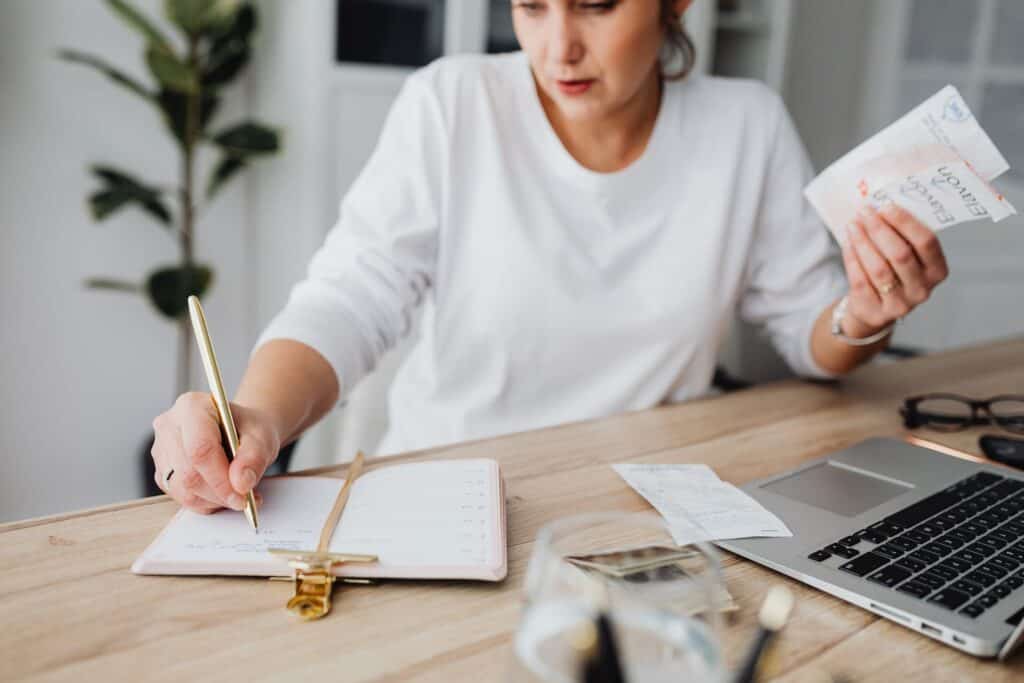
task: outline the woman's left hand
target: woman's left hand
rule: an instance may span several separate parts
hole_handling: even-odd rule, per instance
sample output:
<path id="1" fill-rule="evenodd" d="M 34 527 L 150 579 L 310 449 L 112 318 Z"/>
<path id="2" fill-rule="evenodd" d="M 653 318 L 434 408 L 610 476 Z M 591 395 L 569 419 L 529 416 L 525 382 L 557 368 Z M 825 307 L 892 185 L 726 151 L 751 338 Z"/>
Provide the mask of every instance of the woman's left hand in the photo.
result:
<path id="1" fill-rule="evenodd" d="M 843 258 L 850 287 L 847 315 L 843 325 L 845 334 L 856 337 L 865 337 L 895 322 L 929 298 L 932 290 L 948 276 L 948 268 L 942 248 L 934 232 L 902 207 L 890 203 L 879 212 L 867 205 L 848 226 L 846 240 L 843 246 Z"/>

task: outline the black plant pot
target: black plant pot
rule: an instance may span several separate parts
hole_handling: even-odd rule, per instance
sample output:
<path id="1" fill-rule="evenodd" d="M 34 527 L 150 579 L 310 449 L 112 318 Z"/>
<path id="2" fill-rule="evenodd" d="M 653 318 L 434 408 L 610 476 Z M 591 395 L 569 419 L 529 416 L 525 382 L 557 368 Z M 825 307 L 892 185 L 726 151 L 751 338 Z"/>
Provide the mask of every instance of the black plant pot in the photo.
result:
<path id="1" fill-rule="evenodd" d="M 139 453 L 139 461 L 141 468 L 142 497 L 148 497 L 158 495 L 163 493 L 157 486 L 154 479 L 155 471 L 155 465 L 151 455 L 151 451 L 155 441 L 155 435 L 150 431 L 142 444 Z"/>

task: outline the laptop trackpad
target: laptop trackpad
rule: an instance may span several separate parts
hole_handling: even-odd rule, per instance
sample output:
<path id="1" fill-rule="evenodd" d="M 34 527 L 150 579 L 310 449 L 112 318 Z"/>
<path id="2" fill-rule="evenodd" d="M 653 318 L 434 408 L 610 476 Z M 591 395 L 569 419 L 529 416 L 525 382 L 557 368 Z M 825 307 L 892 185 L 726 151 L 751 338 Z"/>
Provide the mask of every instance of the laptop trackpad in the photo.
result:
<path id="1" fill-rule="evenodd" d="M 844 516 L 853 517 L 902 494 L 912 487 L 857 471 L 852 470 L 828 461 L 819 464 L 786 477 L 765 484 L 760 487 L 775 494 Z"/>

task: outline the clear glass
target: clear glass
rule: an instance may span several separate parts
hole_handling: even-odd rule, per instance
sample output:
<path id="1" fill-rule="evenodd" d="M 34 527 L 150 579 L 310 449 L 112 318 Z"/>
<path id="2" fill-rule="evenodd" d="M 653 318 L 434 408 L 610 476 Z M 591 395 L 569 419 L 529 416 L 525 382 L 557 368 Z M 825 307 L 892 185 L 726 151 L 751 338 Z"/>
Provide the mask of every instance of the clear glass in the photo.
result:
<path id="1" fill-rule="evenodd" d="M 993 64 L 1008 66 L 1015 66 L 1024 65 L 1024 42 L 1020 38 L 1024 31 L 1024 4 L 1017 0 L 1002 0 L 997 4 L 991 57 L 989 61 Z"/>
<path id="2" fill-rule="evenodd" d="M 1021 122 L 1021 113 L 1024 109 L 1024 84 L 1016 83 L 988 83 L 983 90 L 980 121 L 996 145 L 1003 153 L 1011 168 L 1008 174 L 1018 179 L 1024 174 L 1021 167 L 1024 162 L 1024 136 L 1020 136 Z"/>
<path id="3" fill-rule="evenodd" d="M 509 683 L 571 683 L 578 681 L 586 650 L 581 645 L 599 609 L 609 615 L 627 681 L 705 681 L 711 683 L 724 680 L 720 638 L 722 620 L 719 611 L 730 598 L 724 590 L 717 553 L 705 543 L 678 548 L 661 518 L 653 513 L 597 513 L 564 518 L 545 526 L 538 534 L 526 576 L 525 601 L 514 643 Z"/>
<path id="4" fill-rule="evenodd" d="M 905 50 L 906 60 L 912 62 L 966 63 L 970 60 L 976 24 L 980 11 L 980 3 L 957 0 L 914 0 L 908 22 L 909 29 Z"/>
<path id="5" fill-rule="evenodd" d="M 936 93 L 948 84 L 953 84 L 967 101 L 967 105 L 974 111 L 978 111 L 978 102 L 972 96 L 972 91 L 967 87 L 969 82 L 969 73 L 967 67 L 947 67 L 940 78 L 924 77 L 916 74 L 910 75 L 905 75 L 900 79 L 899 90 L 895 97 L 895 107 L 891 112 L 894 118 L 902 115 L 911 110 Z"/>

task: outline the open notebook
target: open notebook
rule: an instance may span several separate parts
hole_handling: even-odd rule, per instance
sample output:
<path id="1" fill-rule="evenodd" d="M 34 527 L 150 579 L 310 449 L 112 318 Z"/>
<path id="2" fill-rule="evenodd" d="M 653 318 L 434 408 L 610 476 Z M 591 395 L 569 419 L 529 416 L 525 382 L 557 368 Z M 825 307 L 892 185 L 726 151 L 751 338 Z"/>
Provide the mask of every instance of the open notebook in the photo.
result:
<path id="1" fill-rule="evenodd" d="M 336 573 L 342 576 L 376 578 L 412 578 L 502 580 L 507 572 L 505 505 L 499 466 L 494 460 L 472 459 L 373 466 L 352 485 L 349 500 L 332 537 L 328 552 L 378 555 L 378 563 L 343 565 Z M 344 480 L 324 477 L 281 477 L 264 480 L 258 488 L 263 497 L 258 535 L 251 529 L 243 514 L 226 509 L 208 516 L 181 510 L 134 563 L 131 570 L 137 574 L 291 576 L 288 561 L 265 552 L 271 547 L 299 550 L 315 550 L 321 529 Z"/>

